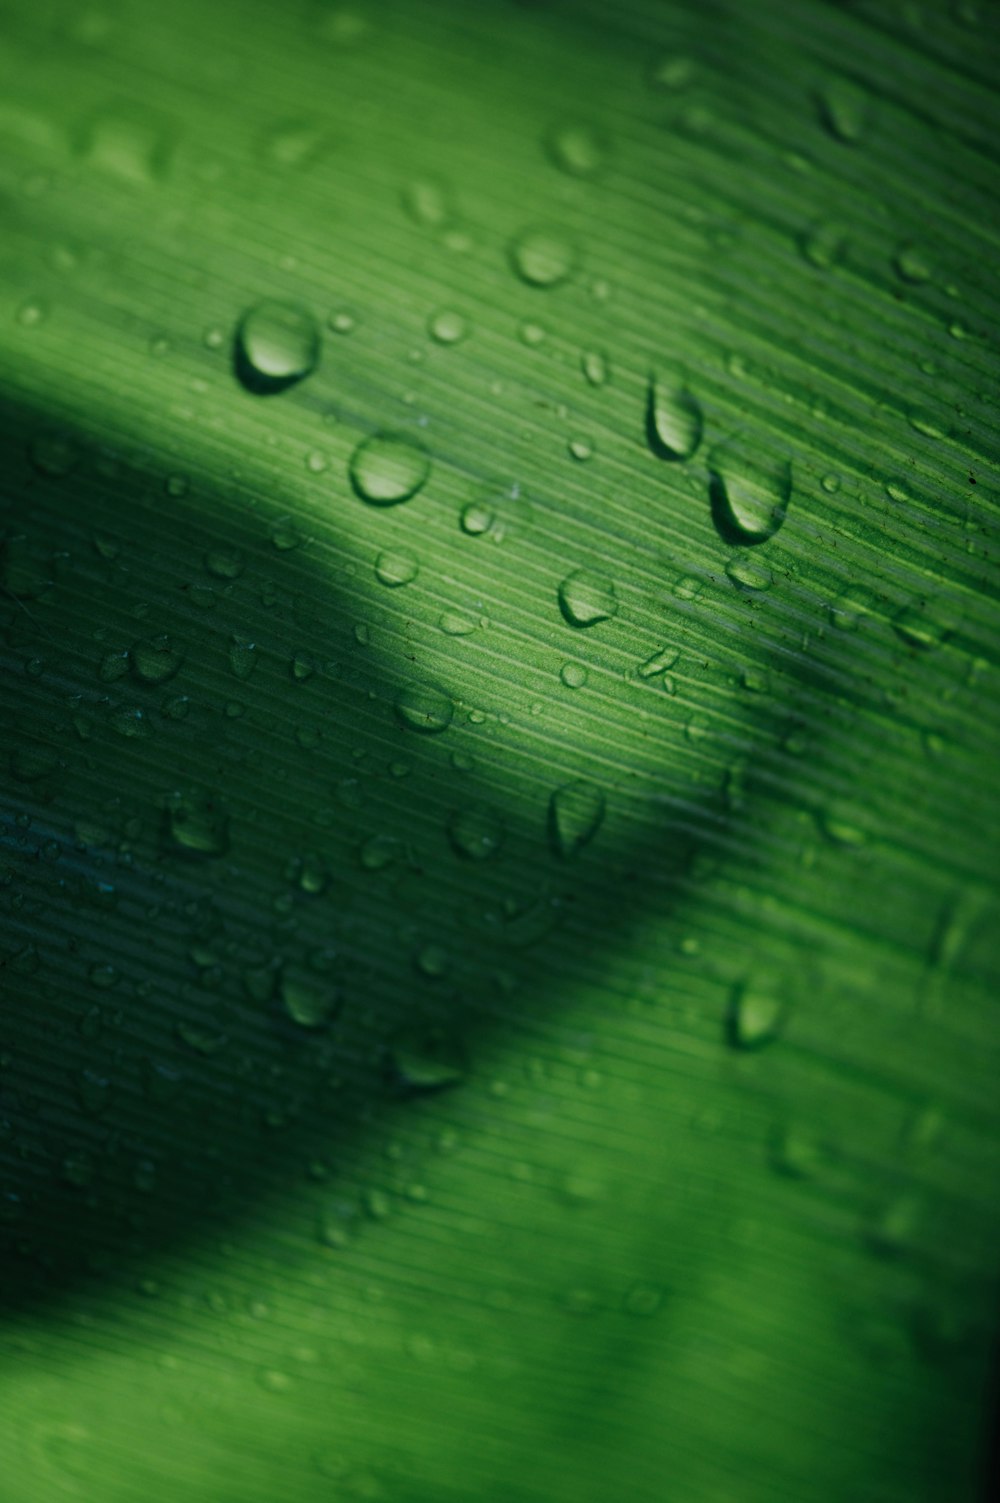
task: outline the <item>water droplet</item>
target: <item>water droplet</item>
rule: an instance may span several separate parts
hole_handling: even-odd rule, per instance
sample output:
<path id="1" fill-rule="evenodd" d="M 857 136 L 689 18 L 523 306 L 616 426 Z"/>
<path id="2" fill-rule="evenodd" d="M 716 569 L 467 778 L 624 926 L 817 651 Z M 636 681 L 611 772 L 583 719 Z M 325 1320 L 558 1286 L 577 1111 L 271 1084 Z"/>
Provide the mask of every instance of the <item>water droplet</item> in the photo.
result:
<path id="1" fill-rule="evenodd" d="M 575 270 L 576 254 L 573 245 L 556 231 L 540 228 L 523 232 L 512 244 L 510 253 L 511 263 L 518 276 L 528 285 L 540 288 L 551 288 L 564 282 Z"/>
<path id="2" fill-rule="evenodd" d="M 464 1081 L 467 1071 L 467 1064 L 461 1043 L 455 1036 L 443 1030 L 418 1026 L 399 1030 L 393 1041 L 388 1058 L 390 1078 L 394 1088 L 404 1094 L 427 1094 L 456 1086 Z"/>
<path id="3" fill-rule="evenodd" d="M 579 462 L 584 462 L 590 459 L 594 452 L 593 447 L 589 440 L 581 438 L 572 438 L 567 445 L 571 457 Z"/>
<path id="4" fill-rule="evenodd" d="M 49 310 L 48 305 L 44 300 L 34 297 L 21 304 L 16 315 L 18 323 L 24 327 L 34 327 L 44 322 L 48 316 Z"/>
<path id="5" fill-rule="evenodd" d="M 536 348 L 546 340 L 546 331 L 543 326 L 532 320 L 525 320 L 519 326 L 519 337 L 524 344 L 531 348 Z"/>
<path id="6" fill-rule="evenodd" d="M 234 635 L 231 639 L 228 655 L 228 659 L 230 670 L 237 679 L 244 681 L 250 677 L 257 665 L 257 648 L 255 643 Z"/>
<path id="7" fill-rule="evenodd" d="M 186 855 L 212 857 L 224 854 L 229 848 L 229 826 L 228 817 L 215 796 L 205 791 L 171 793 L 165 802 L 164 839 L 167 849 Z"/>
<path id="8" fill-rule="evenodd" d="M 356 326 L 356 319 L 348 310 L 340 309 L 331 314 L 328 319 L 328 326 L 332 331 L 342 335 L 350 334 Z"/>
<path id="9" fill-rule="evenodd" d="M 103 656 L 98 666 L 98 677 L 102 683 L 112 683 L 118 681 L 129 672 L 130 653 L 125 649 L 109 653 Z"/>
<path id="10" fill-rule="evenodd" d="M 677 662 L 680 650 L 672 647 L 665 647 L 644 661 L 637 670 L 638 676 L 643 679 L 648 679 L 668 671 Z"/>
<path id="11" fill-rule="evenodd" d="M 204 1056 L 212 1056 L 221 1052 L 228 1043 L 228 1036 L 218 1028 L 208 1024 L 203 1024 L 182 1019 L 175 1026 L 176 1035 L 187 1047 Z"/>
<path id="12" fill-rule="evenodd" d="M 910 646 L 925 651 L 939 646 L 952 636 L 957 626 L 957 618 L 941 601 L 921 601 L 904 607 L 893 619 L 894 631 Z"/>
<path id="13" fill-rule="evenodd" d="M 830 623 L 839 630 L 852 631 L 857 629 L 863 617 L 872 613 L 874 602 L 871 592 L 862 586 L 854 585 L 847 587 L 829 608 Z"/>
<path id="14" fill-rule="evenodd" d="M 656 60 L 649 72 L 649 79 L 652 86 L 657 89 L 672 92 L 680 90 L 690 83 L 695 71 L 694 61 L 687 57 L 668 54 Z"/>
<path id="15" fill-rule="evenodd" d="M 138 739 L 147 737 L 152 729 L 147 712 L 142 707 L 133 705 L 121 705 L 112 709 L 108 717 L 108 724 L 117 734 L 128 739 Z"/>
<path id="16" fill-rule="evenodd" d="M 134 675 L 144 683 L 157 684 L 166 682 L 178 672 L 183 663 L 183 654 L 174 647 L 167 636 L 160 637 L 134 644 L 129 653 L 129 662 Z"/>
<path id="17" fill-rule="evenodd" d="M 403 687 L 396 698 L 395 709 L 398 719 L 409 728 L 426 733 L 434 733 L 444 731 L 451 722 L 454 710 L 453 704 L 447 693 L 437 685 L 426 681 L 414 681 Z"/>
<path id="18" fill-rule="evenodd" d="M 867 121 L 869 102 L 867 92 L 860 86 L 841 75 L 828 80 L 819 96 L 819 107 L 822 121 L 828 131 L 837 139 L 847 144 L 856 144 L 863 136 Z"/>
<path id="19" fill-rule="evenodd" d="M 106 963 L 97 963 L 90 967 L 88 978 L 92 985 L 101 990 L 107 990 L 112 988 L 119 982 L 120 974 L 113 965 Z"/>
<path id="20" fill-rule="evenodd" d="M 312 373 L 319 359 L 320 339 L 317 324 L 309 312 L 291 303 L 268 300 L 260 303 L 245 314 L 237 329 L 235 348 L 235 367 L 237 376 L 246 389 L 260 395 L 281 392 Z"/>
<path id="21" fill-rule="evenodd" d="M 738 1049 L 756 1049 L 774 1040 L 783 1026 L 786 1009 L 782 999 L 772 988 L 754 982 L 742 982 L 733 992 L 726 1021 L 726 1032 L 729 1043 Z"/>
<path id="22" fill-rule="evenodd" d="M 644 1283 L 636 1283 L 625 1294 L 622 1307 L 626 1313 L 641 1317 L 648 1317 L 656 1313 L 663 1301 L 663 1290 L 657 1286 Z"/>
<path id="23" fill-rule="evenodd" d="M 380 871 L 398 862 L 403 854 L 402 844 L 396 837 L 385 834 L 377 834 L 364 841 L 359 850 L 359 859 L 363 868 L 369 871 Z"/>
<path id="24" fill-rule="evenodd" d="M 554 791 L 550 798 L 549 813 L 549 831 L 554 850 L 562 857 L 568 859 L 576 856 L 580 850 L 594 838 L 604 818 L 606 803 L 603 792 L 593 783 L 585 779 L 578 779 L 564 785 Z"/>
<path id="25" fill-rule="evenodd" d="M 835 222 L 823 222 L 810 228 L 802 238 L 801 245 L 804 256 L 811 264 L 819 269 L 828 270 L 841 261 L 845 252 L 847 240 L 847 232 L 843 226 Z"/>
<path id="26" fill-rule="evenodd" d="M 438 343 L 444 345 L 453 345 L 462 341 L 468 336 L 469 328 L 467 321 L 460 313 L 453 311 L 441 311 L 432 316 L 428 325 L 429 334 Z"/>
<path id="27" fill-rule="evenodd" d="M 495 519 L 493 510 L 483 503 L 475 502 L 464 506 L 460 516 L 460 524 L 462 531 L 471 536 L 481 536 L 489 532 L 493 525 Z"/>
<path id="28" fill-rule="evenodd" d="M 417 578 L 419 571 L 418 560 L 410 553 L 399 550 L 383 550 L 377 557 L 375 565 L 375 574 L 380 583 L 390 588 L 397 588 L 410 583 Z"/>
<path id="29" fill-rule="evenodd" d="M 686 387 L 683 375 L 678 367 L 664 368 L 650 375 L 647 398 L 646 425 L 647 440 L 653 453 L 661 459 L 683 462 L 691 458 L 700 444 L 703 427 L 703 418 L 699 403 Z"/>
<path id="30" fill-rule="evenodd" d="M 311 978 L 295 972 L 283 972 L 279 984 L 279 993 L 282 1004 L 290 1019 L 303 1028 L 320 1028 L 330 1021 L 337 1009 L 338 998 L 335 991 Z"/>
<path id="31" fill-rule="evenodd" d="M 609 366 L 606 356 L 598 351 L 585 351 L 581 359 L 581 368 L 585 378 L 592 387 L 602 387 L 609 379 Z"/>
<path id="32" fill-rule="evenodd" d="M 614 617 L 618 609 L 618 602 L 613 583 L 605 577 L 585 569 L 579 569 L 568 575 L 560 584 L 558 590 L 558 602 L 563 617 L 571 625 L 578 628 L 586 628 Z"/>
<path id="33" fill-rule="evenodd" d="M 948 435 L 948 429 L 936 415 L 923 408 L 911 408 L 908 413 L 908 420 L 912 429 L 923 436 L 936 440 L 945 439 Z"/>
<path id="34" fill-rule="evenodd" d="M 88 125 L 81 141 L 82 154 L 91 165 L 126 182 L 141 186 L 148 186 L 165 176 L 169 154 L 169 142 L 163 122 L 157 117 L 139 107 L 133 108 L 116 107 L 99 113 Z"/>
<path id="35" fill-rule="evenodd" d="M 772 538 L 784 521 L 792 490 L 792 470 L 789 460 L 767 458 L 739 439 L 718 447 L 710 455 L 710 496 L 712 516 L 720 536 L 728 543 L 757 544 Z"/>
<path id="36" fill-rule="evenodd" d="M 451 843 L 458 854 L 476 861 L 482 861 L 495 855 L 503 843 L 504 829 L 499 815 L 488 807 L 477 805 L 452 813 L 448 823 L 448 832 Z"/>
<path id="37" fill-rule="evenodd" d="M 915 285 L 926 283 L 933 275 L 933 268 L 927 253 L 917 245 L 908 243 L 898 249 L 893 259 L 895 270 L 902 280 Z"/>
<path id="38" fill-rule="evenodd" d="M 207 551 L 204 557 L 204 565 L 207 572 L 217 578 L 229 581 L 241 576 L 245 567 L 245 560 L 243 554 L 235 548 L 221 547 Z"/>
<path id="39" fill-rule="evenodd" d="M 452 216 L 449 187 L 441 179 L 421 177 L 407 184 L 403 191 L 403 202 L 405 210 L 416 223 L 435 228 L 442 227 Z"/>
<path id="40" fill-rule="evenodd" d="M 823 1163 L 823 1154 L 821 1145 L 812 1133 L 796 1123 L 780 1125 L 772 1135 L 769 1150 L 770 1163 L 775 1171 L 793 1178 L 812 1178 L 821 1170 Z"/>
<path id="41" fill-rule="evenodd" d="M 606 161 L 608 150 L 606 142 L 600 133 L 587 123 L 570 121 L 558 124 L 548 132 L 545 143 L 547 152 L 554 165 L 562 171 L 574 177 L 591 177 L 600 172 Z"/>
<path id="42" fill-rule="evenodd" d="M 419 492 L 429 477 L 431 465 L 429 455 L 418 442 L 406 436 L 383 432 L 368 437 L 359 443 L 351 458 L 349 472 L 352 485 L 359 498 L 372 505 L 389 506 L 409 500 Z"/>
<path id="43" fill-rule="evenodd" d="M 560 677 L 563 684 L 570 689 L 582 688 L 587 682 L 587 673 L 585 668 L 578 663 L 566 662 L 560 670 Z"/>
<path id="44" fill-rule="evenodd" d="M 826 806 L 819 815 L 819 822 L 823 832 L 833 844 L 857 848 L 867 843 L 868 835 L 865 828 L 864 815 L 857 807 L 843 800 L 835 800 Z"/>
<path id="45" fill-rule="evenodd" d="M 454 637 L 464 637 L 472 635 L 478 628 L 480 622 L 457 611 L 445 611 L 440 617 L 438 623 L 439 629 L 447 635 Z"/>

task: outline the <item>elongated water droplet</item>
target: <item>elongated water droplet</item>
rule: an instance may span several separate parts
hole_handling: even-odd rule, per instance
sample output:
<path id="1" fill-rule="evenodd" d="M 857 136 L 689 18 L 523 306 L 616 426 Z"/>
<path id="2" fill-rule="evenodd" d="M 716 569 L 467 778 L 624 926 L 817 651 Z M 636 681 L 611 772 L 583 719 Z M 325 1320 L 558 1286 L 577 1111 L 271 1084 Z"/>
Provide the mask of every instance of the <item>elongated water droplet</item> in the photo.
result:
<path id="1" fill-rule="evenodd" d="M 679 656 L 679 649 L 671 647 L 665 647 L 651 656 L 642 663 L 637 670 L 638 676 L 644 679 L 649 679 L 667 671 L 675 665 Z"/>
<path id="2" fill-rule="evenodd" d="M 183 662 L 183 655 L 165 635 L 134 644 L 129 653 L 129 662 L 134 675 L 144 683 L 159 684 L 168 681 L 179 671 Z"/>
<path id="3" fill-rule="evenodd" d="M 414 681 L 401 688 L 395 702 L 396 714 L 401 723 L 409 728 L 425 733 L 436 733 L 445 730 L 451 722 L 454 708 L 451 699 L 445 691 L 437 685 L 427 681 Z"/>
<path id="4" fill-rule="evenodd" d="M 687 388 L 683 375 L 678 367 L 666 367 L 650 375 L 647 398 L 646 429 L 648 443 L 653 453 L 659 458 L 674 461 L 685 461 L 691 458 L 700 444 L 703 428 L 703 419 L 700 404 Z"/>
<path id="5" fill-rule="evenodd" d="M 618 609 L 618 603 L 613 583 L 605 577 L 585 569 L 572 571 L 561 583 L 558 590 L 558 602 L 563 617 L 571 625 L 578 628 L 585 628 L 614 617 Z"/>
<path id="6" fill-rule="evenodd" d="M 451 843 L 458 854 L 476 861 L 486 860 L 496 854 L 503 842 L 503 824 L 497 812 L 483 806 L 474 806 L 452 813 L 447 826 Z"/>
<path id="7" fill-rule="evenodd" d="M 751 553 L 741 552 L 732 557 L 726 564 L 726 574 L 735 585 L 745 590 L 763 591 L 768 590 L 773 582 L 773 573 L 764 559 Z"/>
<path id="8" fill-rule="evenodd" d="M 868 95 L 862 87 L 847 78 L 839 76 L 827 81 L 819 96 L 820 113 L 824 125 L 835 138 L 847 144 L 856 144 L 862 137 L 866 127 L 869 105 Z"/>
<path id="9" fill-rule="evenodd" d="M 246 389 L 258 395 L 274 394 L 284 390 L 312 373 L 319 359 L 320 339 L 317 323 L 308 311 L 293 304 L 268 300 L 260 303 L 246 313 L 237 328 L 234 355 L 234 366 L 238 378 Z"/>
<path id="10" fill-rule="evenodd" d="M 893 618 L 893 626 L 898 636 L 910 646 L 925 651 L 939 646 L 954 634 L 957 624 L 956 615 L 940 601 L 919 601 L 906 606 Z"/>
<path id="11" fill-rule="evenodd" d="M 512 265 L 519 277 L 528 285 L 540 288 L 551 288 L 565 281 L 575 269 L 576 255 L 573 245 L 557 231 L 539 228 L 525 231 L 512 244 L 510 254 Z"/>
<path id="12" fill-rule="evenodd" d="M 898 249 L 893 259 L 895 269 L 902 280 L 915 285 L 923 284 L 931 279 L 933 269 L 928 254 L 920 247 L 909 242 Z"/>
<path id="13" fill-rule="evenodd" d="M 568 859 L 573 857 L 594 838 L 604 818 L 606 803 L 604 795 L 600 788 L 589 780 L 579 779 L 566 784 L 555 790 L 550 798 L 549 817 L 550 838 L 557 854 Z"/>
<path id="14" fill-rule="evenodd" d="M 847 236 L 845 228 L 836 222 L 823 222 L 810 228 L 802 238 L 801 245 L 804 256 L 812 265 L 822 270 L 828 270 L 838 263 L 843 257 L 847 241 Z"/>
<path id="15" fill-rule="evenodd" d="M 358 444 L 351 458 L 349 472 L 352 485 L 359 498 L 374 506 L 391 506 L 407 501 L 419 492 L 429 477 L 431 465 L 430 458 L 425 449 L 415 440 L 403 435 L 382 432 L 371 436 Z"/>
<path id="16" fill-rule="evenodd" d="M 785 1003 L 772 987 L 745 981 L 737 987 L 732 996 L 726 1022 L 727 1039 L 733 1047 L 743 1049 L 759 1048 L 775 1039 L 784 1025 Z"/>
<path id="17" fill-rule="evenodd" d="M 772 538 L 784 521 L 792 489 L 791 461 L 761 455 L 747 443 L 737 439 L 716 448 L 710 456 L 710 500 L 713 520 L 722 538 L 728 543 L 757 544 Z"/>

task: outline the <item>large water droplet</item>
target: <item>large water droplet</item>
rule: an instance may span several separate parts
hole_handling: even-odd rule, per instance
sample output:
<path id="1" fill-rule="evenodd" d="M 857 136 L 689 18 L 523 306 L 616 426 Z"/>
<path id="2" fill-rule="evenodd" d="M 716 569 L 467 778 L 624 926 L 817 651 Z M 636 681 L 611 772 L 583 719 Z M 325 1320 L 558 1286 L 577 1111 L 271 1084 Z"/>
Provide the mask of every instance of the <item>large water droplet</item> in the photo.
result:
<path id="1" fill-rule="evenodd" d="M 319 359 L 320 341 L 318 326 L 309 312 L 291 303 L 268 300 L 257 305 L 245 314 L 237 329 L 234 356 L 236 375 L 247 390 L 261 395 L 278 393 L 311 374 Z"/>
<path id="2" fill-rule="evenodd" d="M 451 722 L 454 707 L 448 694 L 436 684 L 424 681 L 415 681 L 403 686 L 396 699 L 395 709 L 398 719 L 409 728 L 426 733 L 435 733 L 445 730 Z"/>
<path id="3" fill-rule="evenodd" d="M 703 419 L 700 404 L 687 388 L 681 371 L 676 367 L 666 367 L 651 374 L 648 388 L 646 422 L 647 440 L 653 453 L 659 458 L 674 461 L 684 461 L 691 458 L 699 446 L 703 429 Z"/>
<path id="4" fill-rule="evenodd" d="M 129 654 L 129 660 L 132 671 L 142 682 L 153 684 L 165 683 L 178 672 L 183 662 L 183 655 L 165 635 L 152 639 L 134 644 Z"/>
<path id="5" fill-rule="evenodd" d="M 453 813 L 448 822 L 448 833 L 454 849 L 462 856 L 478 861 L 490 858 L 499 850 L 503 840 L 503 825 L 498 813 L 486 807 L 474 806 Z"/>
<path id="6" fill-rule="evenodd" d="M 556 231 L 540 228 L 526 231 L 512 243 L 510 254 L 512 265 L 519 277 L 530 286 L 548 289 L 565 281 L 575 269 L 576 255 L 573 245 Z"/>
<path id="7" fill-rule="evenodd" d="M 606 803 L 603 791 L 587 779 L 578 779 L 564 785 L 554 791 L 550 798 L 549 815 L 550 838 L 557 853 L 564 858 L 572 858 L 594 838 L 604 818 Z"/>
<path id="8" fill-rule="evenodd" d="M 713 449 L 710 459 L 710 500 L 713 520 L 722 538 L 728 543 L 757 544 L 772 538 L 784 521 L 792 489 L 791 461 L 763 456 L 748 444 L 738 439 Z"/>
<path id="9" fill-rule="evenodd" d="M 571 625 L 578 628 L 585 628 L 614 617 L 618 609 L 618 603 L 613 583 L 605 577 L 583 568 L 572 572 L 561 583 L 558 590 L 558 602 L 563 617 Z"/>
<path id="10" fill-rule="evenodd" d="M 359 443 L 351 458 L 349 472 L 352 485 L 359 498 L 372 505 L 389 506 L 409 500 L 419 492 L 428 479 L 431 467 L 430 456 L 418 442 L 406 436 L 383 432 L 372 435 Z"/>

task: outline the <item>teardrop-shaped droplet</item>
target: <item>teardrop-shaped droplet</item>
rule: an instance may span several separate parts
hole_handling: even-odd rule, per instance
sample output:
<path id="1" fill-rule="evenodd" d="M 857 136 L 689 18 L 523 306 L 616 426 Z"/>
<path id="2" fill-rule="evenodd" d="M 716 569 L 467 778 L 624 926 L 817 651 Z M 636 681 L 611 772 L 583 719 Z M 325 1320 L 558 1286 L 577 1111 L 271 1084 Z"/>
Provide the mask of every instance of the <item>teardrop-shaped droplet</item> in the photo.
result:
<path id="1" fill-rule="evenodd" d="M 391 506 L 407 501 L 417 494 L 425 484 L 430 473 L 431 463 L 428 453 L 418 442 L 406 436 L 381 431 L 360 442 L 351 457 L 349 473 L 352 485 L 359 498 L 374 506 Z"/>
<path id="2" fill-rule="evenodd" d="M 578 628 L 586 628 L 613 617 L 617 613 L 618 605 L 613 582 L 602 576 L 585 569 L 578 569 L 565 577 L 558 588 L 558 599 L 561 612 L 565 620 L 571 625 Z"/>
<path id="3" fill-rule="evenodd" d="M 304 1028 L 319 1028 L 328 1022 L 336 1011 L 337 995 L 328 985 L 298 973 L 283 973 L 279 985 L 279 994 L 286 1013 L 293 1022 Z"/>
<path id="4" fill-rule="evenodd" d="M 499 815 L 492 810 L 482 806 L 473 806 L 453 813 L 449 820 L 448 831 L 451 843 L 458 854 L 476 861 L 486 860 L 496 854 L 503 841 L 503 825 Z"/>
<path id="5" fill-rule="evenodd" d="M 847 144 L 856 144 L 863 136 L 866 126 L 869 107 L 868 95 L 862 87 L 846 77 L 838 76 L 829 79 L 819 95 L 820 112 L 824 124 L 832 136 Z"/>
<path id="6" fill-rule="evenodd" d="M 604 818 L 606 803 L 603 792 L 590 780 L 578 779 L 564 785 L 554 791 L 550 798 L 549 819 L 550 837 L 556 853 L 564 858 L 572 858 L 594 838 Z"/>
<path id="7" fill-rule="evenodd" d="M 556 232 L 548 229 L 533 229 L 522 233 L 512 244 L 510 254 L 512 265 L 522 281 L 534 287 L 550 288 L 566 280 L 575 268 L 576 254 L 572 243 Z"/>
<path id="8" fill-rule="evenodd" d="M 650 377 L 648 389 L 646 423 L 647 440 L 652 451 L 659 458 L 674 461 L 686 461 L 692 457 L 700 444 L 703 428 L 703 418 L 700 404 L 686 386 L 681 372 L 676 367 L 655 372 Z"/>
<path id="9" fill-rule="evenodd" d="M 397 718 L 408 728 L 425 733 L 434 733 L 444 731 L 451 722 L 454 707 L 448 694 L 436 684 L 424 681 L 416 681 L 405 685 L 396 698 L 395 707 Z"/>
<path id="10" fill-rule="evenodd" d="M 784 521 L 792 489 L 791 461 L 762 455 L 743 441 L 734 440 L 712 451 L 710 458 L 710 497 L 712 516 L 720 535 L 726 542 L 736 544 L 758 544 L 773 537 Z"/>
<path id="11" fill-rule="evenodd" d="M 310 312 L 291 303 L 268 300 L 258 304 L 244 315 L 237 329 L 234 362 L 237 376 L 246 389 L 259 395 L 273 394 L 286 389 L 310 374 L 315 368 L 319 357 L 320 341 L 318 327 Z"/>
<path id="12" fill-rule="evenodd" d="M 580 177 L 590 177 L 599 173 L 604 165 L 607 155 L 607 145 L 602 135 L 590 124 L 579 121 L 566 121 L 557 125 L 550 130 L 546 138 L 546 149 L 550 158 L 556 167 L 571 176 Z"/>

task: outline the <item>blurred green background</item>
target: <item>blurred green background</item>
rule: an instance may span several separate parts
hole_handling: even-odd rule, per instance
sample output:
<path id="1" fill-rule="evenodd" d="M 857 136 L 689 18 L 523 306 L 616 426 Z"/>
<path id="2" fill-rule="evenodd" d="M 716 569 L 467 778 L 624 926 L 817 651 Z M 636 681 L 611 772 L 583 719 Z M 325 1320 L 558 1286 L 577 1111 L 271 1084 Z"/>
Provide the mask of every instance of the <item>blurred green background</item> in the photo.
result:
<path id="1" fill-rule="evenodd" d="M 523 1503 L 970 1500 L 986 1494 L 997 1308 L 998 1035 L 996 426 L 1000 17 L 978 4 L 497 0 L 364 3 L 4 3 L 0 18 L 0 1490 L 4 1503 L 367 1499 Z"/>

